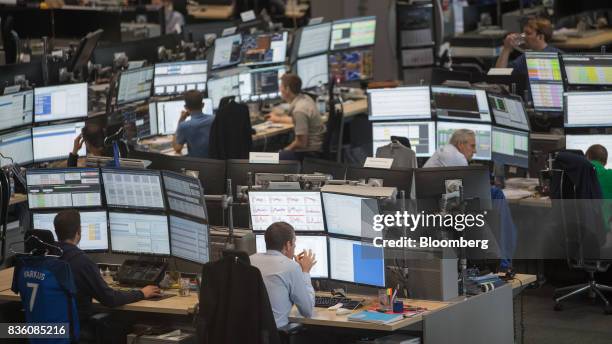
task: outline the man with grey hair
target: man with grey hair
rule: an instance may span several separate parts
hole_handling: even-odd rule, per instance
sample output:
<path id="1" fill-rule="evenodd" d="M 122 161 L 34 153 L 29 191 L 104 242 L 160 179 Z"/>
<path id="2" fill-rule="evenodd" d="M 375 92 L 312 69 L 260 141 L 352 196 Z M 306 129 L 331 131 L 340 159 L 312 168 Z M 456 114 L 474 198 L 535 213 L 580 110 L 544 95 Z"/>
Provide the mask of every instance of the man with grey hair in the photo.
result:
<path id="1" fill-rule="evenodd" d="M 476 140 L 474 131 L 467 129 L 459 129 L 454 131 L 450 139 L 449 143 L 439 148 L 423 166 L 425 168 L 460 166 L 467 166 L 476 152 Z"/>

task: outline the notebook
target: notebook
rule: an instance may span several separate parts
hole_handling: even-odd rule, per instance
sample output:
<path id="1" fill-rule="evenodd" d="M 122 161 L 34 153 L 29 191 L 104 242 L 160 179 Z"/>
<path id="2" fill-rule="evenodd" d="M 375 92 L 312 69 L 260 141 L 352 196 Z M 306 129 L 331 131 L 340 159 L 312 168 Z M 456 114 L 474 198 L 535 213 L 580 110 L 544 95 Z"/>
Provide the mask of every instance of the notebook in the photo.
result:
<path id="1" fill-rule="evenodd" d="M 382 313 L 374 311 L 364 311 L 350 315 L 346 318 L 350 321 L 363 322 L 381 324 L 388 324 L 403 319 L 403 314 L 390 314 Z"/>

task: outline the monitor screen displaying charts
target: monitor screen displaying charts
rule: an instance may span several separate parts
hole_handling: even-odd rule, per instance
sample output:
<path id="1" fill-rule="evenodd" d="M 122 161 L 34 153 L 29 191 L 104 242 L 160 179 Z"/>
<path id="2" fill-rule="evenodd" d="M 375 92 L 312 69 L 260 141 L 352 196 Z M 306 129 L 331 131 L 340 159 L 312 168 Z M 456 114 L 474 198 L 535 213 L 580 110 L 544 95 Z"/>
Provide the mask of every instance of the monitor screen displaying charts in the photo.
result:
<path id="1" fill-rule="evenodd" d="M 252 226 L 254 231 L 264 231 L 273 223 L 281 221 L 286 222 L 292 225 L 296 231 L 325 231 L 321 198 L 320 192 L 300 191 L 271 192 L 265 191 L 251 191 L 249 194 L 249 202 Z"/>
<path id="2" fill-rule="evenodd" d="M 33 91 L 29 91 L 19 92 L 7 95 L 0 96 L 0 130 L 8 129 L 25 125 L 31 125 L 33 120 Z"/>
<path id="3" fill-rule="evenodd" d="M 297 73 L 303 83 L 302 86 L 303 89 L 309 89 L 328 84 L 329 82 L 328 55 L 324 54 L 325 55 L 320 55 L 299 59 L 296 64 L 297 68 Z"/>
<path id="4" fill-rule="evenodd" d="M 525 131 L 519 131 L 505 128 L 493 127 L 492 134 L 492 160 L 499 164 L 528 168 L 529 158 L 529 133 Z"/>
<path id="5" fill-rule="evenodd" d="M 78 247 L 83 250 L 89 251 L 102 250 L 108 250 L 108 236 L 107 215 L 106 211 L 80 211 L 81 225 L 81 238 Z M 57 242 L 57 237 L 54 226 L 54 219 L 57 213 L 33 213 L 33 229 L 47 230 L 51 231 Z"/>
<path id="6" fill-rule="evenodd" d="M 145 100 L 151 97 L 154 74 L 154 67 L 152 66 L 123 71 L 120 75 L 117 91 L 117 99 L 116 101 L 118 105 Z"/>
<path id="7" fill-rule="evenodd" d="M 106 202 L 109 207 L 141 208 L 160 209 L 165 209 L 161 183 L 160 171 L 144 170 L 114 169 L 102 169 L 102 174 L 106 198 Z"/>
<path id="8" fill-rule="evenodd" d="M 375 43 L 376 25 L 376 17 L 373 16 L 369 17 L 361 17 L 334 21 L 332 25 L 330 50 L 334 50 L 347 49 L 372 45 Z"/>
<path id="9" fill-rule="evenodd" d="M 87 104 L 88 94 L 87 83 L 80 83 L 76 84 L 71 84 L 56 86 L 34 88 L 34 122 L 40 122 L 53 121 L 66 119 L 83 117 L 87 116 Z"/>
<path id="10" fill-rule="evenodd" d="M 529 131 L 530 129 L 529 120 L 522 101 L 518 96 L 505 96 L 493 94 L 489 94 L 488 97 L 495 123 L 498 125 L 520 130 Z"/>
<path id="11" fill-rule="evenodd" d="M 612 85 L 612 55 L 582 54 L 562 54 L 563 64 L 568 84 L 573 85 Z"/>
<path id="12" fill-rule="evenodd" d="M 417 121 L 413 122 L 372 122 L 373 154 L 376 154 L 377 149 L 390 143 L 392 136 L 407 137 L 411 145 L 411 149 L 415 152 L 417 157 L 429 157 L 433 155 L 436 149 L 436 131 L 435 122 L 431 121 Z"/>
<path id="13" fill-rule="evenodd" d="M 67 169 L 27 169 L 26 176 L 29 209 L 58 208 L 91 207 L 102 206 L 101 197 L 101 190 L 99 170 L 94 168 L 71 168 Z"/>
<path id="14" fill-rule="evenodd" d="M 331 23 L 322 23 L 324 24 L 306 26 L 302 28 L 297 53 L 298 58 L 317 54 L 327 52 L 329 46 L 331 30 Z"/>
<path id="15" fill-rule="evenodd" d="M 296 235 L 296 243 L 295 254 L 297 255 L 305 251 L 311 250 L 314 255 L 317 262 L 313 267 L 310 273 L 311 278 L 329 278 L 328 267 L 327 237 L 323 235 L 318 236 L 314 235 Z M 256 237 L 256 249 L 257 253 L 266 253 L 266 247 L 265 238 L 263 234 L 258 234 Z"/>
<path id="16" fill-rule="evenodd" d="M 479 90 L 462 88 L 440 87 L 435 86 L 431 88 L 432 96 L 436 109 L 436 114 L 439 119 L 450 119 L 472 121 L 490 123 L 491 121 L 489 106 L 485 90 Z"/>
<path id="17" fill-rule="evenodd" d="M 383 248 L 373 246 L 371 242 L 363 242 L 355 240 L 344 239 L 329 237 L 329 244 L 330 279 L 379 287 L 385 287 L 385 274 L 384 255 Z"/>
<path id="18" fill-rule="evenodd" d="M 85 122 L 77 122 L 73 123 L 61 124 L 35 127 L 32 130 L 33 153 L 35 162 L 39 162 L 55 160 L 61 160 L 66 159 L 73 148 L 73 143 L 76 137 L 81 134 L 82 128 L 85 126 Z M 86 147 L 84 144 L 78 152 L 79 157 L 86 155 Z"/>
<path id="19" fill-rule="evenodd" d="M 210 260 L 208 233 L 208 226 L 188 219 L 175 216 L 170 216 L 170 235 L 171 251 L 173 256 L 201 264 L 205 264 Z"/>
<path id="20" fill-rule="evenodd" d="M 563 111 L 563 95 L 564 89 L 558 53 L 536 52 L 526 52 L 525 54 L 531 93 L 535 110 L 540 111 L 546 111 L 559 112 Z"/>
<path id="21" fill-rule="evenodd" d="M 168 219 L 166 215 L 160 215 L 133 213 L 114 212 L 112 211 L 108 213 L 109 217 L 110 239 L 113 252 L 122 252 L 138 254 L 143 254 L 162 255 L 166 256 L 170 254 L 170 245 L 168 225 Z"/>
<path id="22" fill-rule="evenodd" d="M 422 87 L 404 87 L 368 90 L 369 116 L 370 121 L 383 120 L 408 120 L 431 119 L 431 113 L 430 90 L 428 86 Z"/>
<path id="23" fill-rule="evenodd" d="M 373 230 L 374 221 L 373 223 L 374 216 L 379 214 L 378 204 L 376 199 L 360 197 L 358 196 L 338 194 L 323 192 L 322 194 L 325 213 L 326 226 L 329 234 L 334 234 L 368 238 L 373 238 L 381 235 Z"/>
<path id="24" fill-rule="evenodd" d="M 242 65 L 249 65 L 280 63 L 285 62 L 288 38 L 288 32 L 284 31 L 282 32 L 268 33 L 252 35 L 248 35 L 243 38 L 241 49 L 242 49 Z"/>
<path id="25" fill-rule="evenodd" d="M 163 174 L 164 185 L 169 209 L 182 214 L 195 217 L 202 220 L 206 220 L 207 218 L 204 200 L 203 188 L 201 187 L 199 179 L 172 172 L 164 171 Z"/>
<path id="26" fill-rule="evenodd" d="M 32 132 L 30 128 L 27 129 L 10 132 L 0 135 L 0 153 L 5 157 L 0 157 L 0 167 L 15 163 L 22 165 L 32 163 L 33 161 Z"/>
<path id="27" fill-rule="evenodd" d="M 226 67 L 238 64 L 240 62 L 241 52 L 242 38 L 241 34 L 232 35 L 215 39 L 213 56 L 212 63 L 212 70 Z"/>
<path id="28" fill-rule="evenodd" d="M 565 127 L 605 127 L 612 126 L 612 90 L 605 92 L 569 92 L 565 93 Z"/>
<path id="29" fill-rule="evenodd" d="M 181 94 L 189 90 L 197 90 L 202 92 L 206 90 L 207 74 L 207 70 L 208 64 L 206 60 L 200 60 L 196 61 L 186 61 L 155 64 L 154 81 L 154 95 L 161 95 Z"/>

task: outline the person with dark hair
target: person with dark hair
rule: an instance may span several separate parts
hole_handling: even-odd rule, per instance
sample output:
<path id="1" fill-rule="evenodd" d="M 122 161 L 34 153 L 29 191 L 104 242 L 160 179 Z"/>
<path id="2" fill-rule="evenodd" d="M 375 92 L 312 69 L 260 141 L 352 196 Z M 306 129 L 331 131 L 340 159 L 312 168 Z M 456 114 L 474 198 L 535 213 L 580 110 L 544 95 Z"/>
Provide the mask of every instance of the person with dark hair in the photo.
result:
<path id="1" fill-rule="evenodd" d="M 607 149 L 602 145 L 598 144 L 594 144 L 589 147 L 585 153 L 586 157 L 591 163 L 595 169 L 602 193 L 603 199 L 603 207 L 602 211 L 604 218 L 605 227 L 608 232 L 605 246 L 612 246 L 612 231 L 610 230 L 612 227 L 612 169 L 607 169 L 605 166 L 607 165 L 608 155 Z"/>
<path id="2" fill-rule="evenodd" d="M 188 150 L 188 156 L 194 157 L 207 158 L 209 154 L 209 142 L 210 132 L 214 117 L 203 113 L 203 94 L 196 90 L 190 90 L 185 93 L 185 109 L 181 113 L 177 127 L 173 143 L 173 147 L 176 152 L 180 154 L 183 148 L 184 144 L 187 144 Z"/>
<path id="3" fill-rule="evenodd" d="M 518 73 L 527 74 L 526 55 L 522 54 L 512 61 L 509 61 L 510 54 L 515 50 L 523 51 L 524 48 L 532 51 L 543 52 L 561 52 L 555 47 L 548 44 L 552 40 L 553 28 L 550 20 L 543 18 L 538 18 L 534 17 L 527 20 L 523 28 L 523 34 L 513 33 L 508 34 L 505 39 L 503 48 L 497 60 L 495 68 L 512 68 Z"/>
<path id="4" fill-rule="evenodd" d="M 280 158 L 284 160 L 301 160 L 305 152 L 317 152 L 321 151 L 323 143 L 323 136 L 326 129 L 323 123 L 323 119 L 313 99 L 302 92 L 302 82 L 298 75 L 287 73 L 281 77 L 280 91 L 282 99 L 289 104 L 288 116 L 280 111 L 278 108 L 267 115 L 267 120 L 277 123 L 285 123 L 294 125 L 294 140 L 280 152 Z"/>
<path id="5" fill-rule="evenodd" d="M 81 324 L 87 324 L 92 313 L 92 297 L 103 305 L 109 307 L 116 307 L 160 295 L 160 289 L 156 286 L 147 286 L 139 290 L 127 291 L 118 291 L 110 288 L 101 276 L 99 268 L 78 246 L 81 239 L 81 220 L 79 211 L 71 209 L 61 211 L 54 217 L 54 228 L 60 247 L 63 251 L 61 259 L 66 261 L 70 265 L 77 290 L 77 307 Z"/>
<path id="6" fill-rule="evenodd" d="M 252 265 L 260 269 L 269 297 L 277 327 L 282 327 L 288 324 L 288 317 L 294 304 L 296 305 L 301 315 L 305 317 L 311 317 L 314 307 L 314 290 L 311 283 L 310 271 L 316 263 L 316 258 L 310 249 L 295 256 L 296 239 L 294 229 L 290 224 L 283 222 L 277 222 L 270 225 L 265 232 L 266 252 L 255 254 L 250 257 Z"/>
<path id="7" fill-rule="evenodd" d="M 68 158 L 67 165 L 69 167 L 76 167 L 78 162 L 79 157 L 78 153 L 81 148 L 85 144 L 88 154 L 95 156 L 113 156 L 112 148 L 107 148 L 104 143 L 106 136 L 104 125 L 96 121 L 90 121 L 92 120 L 86 122 L 81 132 L 74 140 L 73 149 Z"/>

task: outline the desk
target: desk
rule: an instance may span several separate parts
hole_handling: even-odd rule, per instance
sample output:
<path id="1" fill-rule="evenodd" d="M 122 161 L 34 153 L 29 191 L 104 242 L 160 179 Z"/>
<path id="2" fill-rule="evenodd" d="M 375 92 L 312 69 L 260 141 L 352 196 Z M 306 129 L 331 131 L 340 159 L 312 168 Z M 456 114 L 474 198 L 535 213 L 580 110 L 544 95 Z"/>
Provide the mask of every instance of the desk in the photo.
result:
<path id="1" fill-rule="evenodd" d="M 573 50 L 594 49 L 598 48 L 603 45 L 606 45 L 612 43 L 612 30 L 604 30 L 600 33 L 589 37 L 579 38 L 569 38 L 565 41 L 559 42 L 553 42 L 552 44 L 558 48 L 564 50 Z"/>
<path id="2" fill-rule="evenodd" d="M 12 195 L 9 202 L 9 206 L 16 205 L 14 204 L 22 203 L 27 201 L 27 195 L 25 194 L 21 194 L 17 193 Z"/>
<path id="3" fill-rule="evenodd" d="M 188 15 L 190 15 L 198 19 L 210 19 L 219 20 L 230 19 L 233 15 L 235 9 L 233 4 L 231 5 L 188 5 L 187 8 Z"/>

